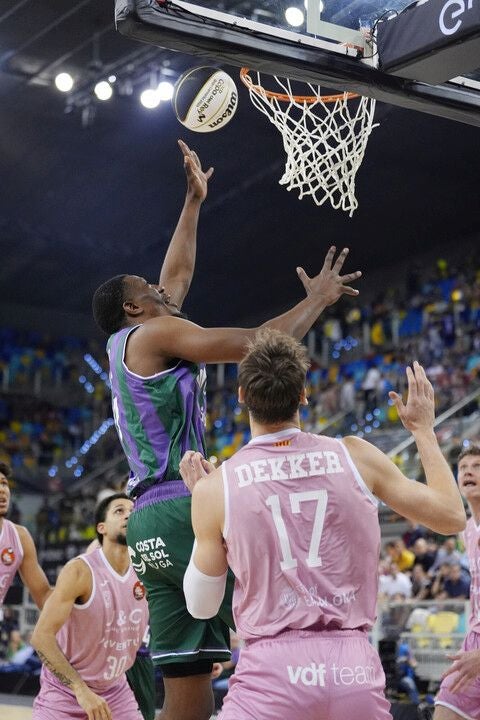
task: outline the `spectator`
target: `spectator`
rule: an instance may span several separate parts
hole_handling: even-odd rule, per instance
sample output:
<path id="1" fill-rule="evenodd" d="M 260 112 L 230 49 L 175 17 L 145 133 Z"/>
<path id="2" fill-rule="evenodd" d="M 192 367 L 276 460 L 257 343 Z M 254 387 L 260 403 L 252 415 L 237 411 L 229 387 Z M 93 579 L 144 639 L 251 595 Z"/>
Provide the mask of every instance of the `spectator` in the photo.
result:
<path id="1" fill-rule="evenodd" d="M 432 599 L 431 591 L 432 581 L 425 571 L 424 567 L 419 563 L 414 565 L 412 572 L 412 598 L 416 600 L 421 600 Z"/>
<path id="2" fill-rule="evenodd" d="M 364 394 L 365 408 L 365 412 L 369 412 L 375 409 L 377 402 L 377 395 L 381 376 L 377 367 L 370 360 L 368 369 L 362 384 L 362 389 Z"/>
<path id="3" fill-rule="evenodd" d="M 461 565 L 462 557 L 460 553 L 456 548 L 456 537 L 448 537 L 438 551 L 435 561 L 430 570 L 431 574 L 435 574 L 438 569 L 443 565 L 447 564 L 448 565 L 457 564 Z"/>
<path id="4" fill-rule="evenodd" d="M 398 645 L 396 662 L 399 679 L 398 686 L 400 690 L 407 693 L 410 700 L 413 704 L 417 706 L 420 700 L 416 681 L 415 668 L 417 664 L 415 659 L 412 654 L 408 643 L 403 642 Z"/>
<path id="5" fill-rule="evenodd" d="M 394 541 L 386 542 L 385 549 L 392 562 L 396 564 L 401 573 L 412 568 L 415 563 L 415 554 L 410 550 L 406 549 L 403 541 L 399 538 Z"/>
<path id="6" fill-rule="evenodd" d="M 339 408 L 341 412 L 345 413 L 344 426 L 349 432 L 352 424 L 356 422 L 356 397 L 355 386 L 352 374 L 348 373 L 345 377 L 344 381 L 340 389 Z"/>
<path id="7" fill-rule="evenodd" d="M 435 599 L 456 599 L 460 600 L 469 598 L 470 592 L 470 583 L 462 573 L 462 569 L 460 564 L 444 564 L 441 569 L 441 579 L 438 586 L 438 590 L 435 595 Z"/>
<path id="8" fill-rule="evenodd" d="M 401 601 L 410 598 L 412 593 L 412 584 L 410 578 L 404 573 L 400 572 L 398 566 L 393 562 L 389 566 L 388 574 L 380 576 L 379 592 L 381 597 L 393 602 Z"/>
<path id="9" fill-rule="evenodd" d="M 430 549 L 425 538 L 418 538 L 413 545 L 413 550 L 416 560 L 415 559 L 416 564 L 420 564 L 425 572 L 427 573 L 434 564 L 436 558 L 437 552 Z"/>
<path id="10" fill-rule="evenodd" d="M 426 529 L 422 526 L 407 520 L 408 528 L 402 536 L 405 546 L 410 549 L 415 543 L 419 538 L 425 538 L 426 534 Z M 415 550 L 413 550 L 415 554 Z"/>

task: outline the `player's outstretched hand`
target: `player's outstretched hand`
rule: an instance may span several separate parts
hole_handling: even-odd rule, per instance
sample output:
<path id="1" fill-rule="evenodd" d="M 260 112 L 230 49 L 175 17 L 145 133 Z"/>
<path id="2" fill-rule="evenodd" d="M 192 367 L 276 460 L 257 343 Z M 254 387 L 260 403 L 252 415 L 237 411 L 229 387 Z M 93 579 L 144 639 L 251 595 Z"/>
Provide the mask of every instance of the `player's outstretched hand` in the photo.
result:
<path id="1" fill-rule="evenodd" d="M 79 704 L 85 712 L 89 720 L 112 720 L 112 715 L 108 704 L 105 699 L 96 694 L 85 685 L 78 689 L 75 694 Z"/>
<path id="2" fill-rule="evenodd" d="M 434 394 L 433 388 L 426 375 L 424 368 L 416 361 L 413 362 L 413 369 L 407 366 L 406 371 L 408 383 L 408 395 L 406 404 L 401 397 L 394 391 L 389 392 L 389 396 L 394 402 L 398 412 L 401 421 L 405 428 L 412 433 L 421 430 L 429 430 L 433 428 L 435 417 Z"/>
<path id="3" fill-rule="evenodd" d="M 456 653 L 458 654 L 448 655 L 449 659 L 454 661 L 450 668 L 442 674 L 442 679 L 449 675 L 456 673 L 455 679 L 452 685 L 449 689 L 451 693 L 456 693 L 468 686 L 480 675 L 480 651 L 475 650 Z"/>
<path id="4" fill-rule="evenodd" d="M 197 154 L 189 148 L 185 142 L 179 139 L 178 143 L 184 157 L 184 165 L 187 179 L 188 189 L 188 193 L 192 195 L 202 202 L 204 201 L 207 195 L 208 187 L 208 182 L 214 171 L 211 166 L 205 173 L 202 169 L 201 162 Z"/>
<path id="5" fill-rule="evenodd" d="M 307 296 L 313 294 L 322 296 L 325 300 L 327 305 L 332 305 L 343 295 L 357 296 L 359 291 L 347 284 L 361 277 L 361 271 L 357 271 L 343 275 L 340 274 L 344 263 L 349 252 L 349 248 L 344 248 L 340 253 L 337 259 L 334 261 L 336 246 L 331 246 L 326 256 L 322 269 L 318 275 L 312 278 L 308 276 L 303 268 L 297 267 L 297 273 L 305 289 Z"/>
<path id="6" fill-rule="evenodd" d="M 215 465 L 205 459 L 200 452 L 190 451 L 186 451 L 179 465 L 179 471 L 184 483 L 190 492 L 192 492 L 194 486 L 199 479 L 206 476 L 215 470 Z"/>

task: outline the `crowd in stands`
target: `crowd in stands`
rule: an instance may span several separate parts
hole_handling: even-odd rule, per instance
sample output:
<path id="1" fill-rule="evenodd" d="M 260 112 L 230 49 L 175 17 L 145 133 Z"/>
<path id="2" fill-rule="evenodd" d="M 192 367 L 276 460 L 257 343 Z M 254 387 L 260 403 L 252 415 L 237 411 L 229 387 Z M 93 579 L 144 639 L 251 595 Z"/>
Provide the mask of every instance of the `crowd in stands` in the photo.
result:
<path id="1" fill-rule="evenodd" d="M 326 432 L 367 434 L 398 423 L 395 407 L 389 404 L 388 393 L 391 389 L 403 391 L 405 383 L 404 366 L 417 357 L 435 384 L 438 412 L 452 406 L 480 383 L 480 265 L 476 259 L 469 258 L 455 268 L 442 259 L 427 271 L 413 266 L 403 280 L 373 296 L 364 304 L 346 301 L 321 318 L 316 330 L 316 346 L 308 379 L 309 405 L 302 413 L 305 429 L 319 432 L 335 417 L 338 421 Z M 0 459 L 11 464 L 18 479 L 37 479 L 39 488 L 47 483 L 51 491 L 68 489 L 69 482 L 86 474 L 103 462 L 121 452 L 111 420 L 109 387 L 105 354 L 101 343 L 68 337 L 54 339 L 36 332 L 26 332 L 2 328 L 0 332 Z M 236 366 L 226 366 L 224 379 L 219 387 L 215 368 L 209 368 L 208 437 L 209 453 L 221 460 L 228 457 L 249 438 L 248 419 L 237 402 L 235 388 Z"/>
<path id="2" fill-rule="evenodd" d="M 384 553 L 379 565 L 379 599 L 397 602 L 408 600 L 465 600 L 469 598 L 470 588 L 470 576 L 467 555 L 456 537 L 449 537 L 440 542 L 437 538 L 428 535 L 424 528 L 417 526 L 400 538 L 387 542 L 384 547 Z"/>

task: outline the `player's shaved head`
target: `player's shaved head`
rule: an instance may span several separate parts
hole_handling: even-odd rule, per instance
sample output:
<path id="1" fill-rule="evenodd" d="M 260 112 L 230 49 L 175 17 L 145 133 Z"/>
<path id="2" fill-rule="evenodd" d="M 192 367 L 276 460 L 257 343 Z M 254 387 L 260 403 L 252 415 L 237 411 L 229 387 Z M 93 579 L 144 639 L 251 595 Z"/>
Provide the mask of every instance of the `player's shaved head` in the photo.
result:
<path id="1" fill-rule="evenodd" d="M 98 287 L 93 296 L 92 304 L 93 316 L 96 323 L 101 330 L 108 335 L 115 333 L 123 327 L 125 323 L 125 313 L 123 307 L 125 296 L 125 291 L 128 275 L 123 274 L 111 278 Z"/>

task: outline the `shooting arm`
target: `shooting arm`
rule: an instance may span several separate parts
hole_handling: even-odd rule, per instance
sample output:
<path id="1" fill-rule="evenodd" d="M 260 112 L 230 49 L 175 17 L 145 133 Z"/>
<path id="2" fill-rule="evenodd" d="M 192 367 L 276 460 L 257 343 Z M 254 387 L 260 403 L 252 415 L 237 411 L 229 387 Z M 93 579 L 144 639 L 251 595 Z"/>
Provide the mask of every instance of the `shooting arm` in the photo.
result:
<path id="1" fill-rule="evenodd" d="M 170 303 L 180 308 L 189 289 L 195 268 L 197 236 L 197 230 L 200 208 L 207 194 L 207 183 L 213 172 L 212 167 L 204 174 L 199 158 L 184 142 L 178 141 L 183 154 L 185 170 L 187 178 L 187 192 L 183 208 L 176 228 L 171 240 L 160 272 L 159 287 L 164 287 Z"/>

